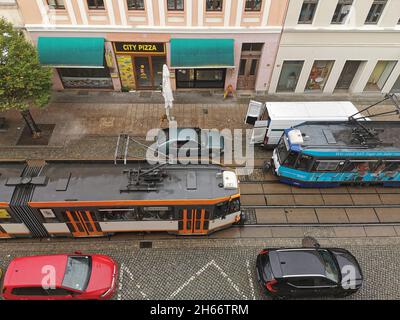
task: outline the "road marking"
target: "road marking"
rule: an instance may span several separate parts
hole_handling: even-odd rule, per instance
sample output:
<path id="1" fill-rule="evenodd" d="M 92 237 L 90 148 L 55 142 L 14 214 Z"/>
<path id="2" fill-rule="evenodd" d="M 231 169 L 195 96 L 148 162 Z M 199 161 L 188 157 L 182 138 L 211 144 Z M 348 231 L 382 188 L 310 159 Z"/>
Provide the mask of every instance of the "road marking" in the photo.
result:
<path id="1" fill-rule="evenodd" d="M 254 287 L 252 275 L 251 276 L 250 263 L 248 259 L 246 262 L 247 270 L 249 281 L 251 293 L 251 296 L 253 300 L 256 300 L 255 296 L 255 292 Z"/>
<path id="2" fill-rule="evenodd" d="M 222 268 L 217 264 L 216 264 L 215 260 L 212 260 L 205 265 L 200 269 L 184 283 L 175 291 L 170 295 L 169 299 L 172 299 L 177 295 L 186 287 L 209 268 L 209 267 L 214 266 L 220 273 L 229 283 L 232 288 L 240 295 L 246 300 L 248 300 L 247 296 L 241 292 L 239 288 Z"/>
<path id="3" fill-rule="evenodd" d="M 123 271 L 125 271 L 130 279 L 130 280 L 135 281 L 134 276 L 128 267 L 126 267 L 123 263 L 121 266 L 121 272 L 123 277 Z M 136 284 L 136 287 L 142 296 L 142 298 L 146 300 L 150 300 L 148 296 L 142 291 L 140 285 L 138 284 Z M 122 284 L 120 281 L 120 287 L 122 290 Z M 120 294 L 119 293 L 118 298 L 120 298 Z"/>
<path id="4" fill-rule="evenodd" d="M 124 263 L 122 263 L 120 269 L 119 279 L 118 292 L 117 300 L 122 300 L 122 294 L 123 284 L 124 268 Z"/>

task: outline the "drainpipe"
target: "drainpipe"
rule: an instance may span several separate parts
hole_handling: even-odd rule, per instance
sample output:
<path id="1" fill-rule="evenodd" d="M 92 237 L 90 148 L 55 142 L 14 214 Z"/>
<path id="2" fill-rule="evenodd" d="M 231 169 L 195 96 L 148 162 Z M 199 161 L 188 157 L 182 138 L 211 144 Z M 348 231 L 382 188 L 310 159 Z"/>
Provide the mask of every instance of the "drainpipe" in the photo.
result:
<path id="1" fill-rule="evenodd" d="M 268 91 L 269 91 L 273 74 L 276 66 L 277 59 L 279 52 L 281 40 L 284 32 L 287 19 L 287 15 L 291 0 L 287 0 L 287 3 L 284 14 L 284 18 L 282 26 L 282 31 L 279 36 L 278 43 L 278 47 L 273 64 L 273 68 L 271 74 L 270 74 Z M 267 94 L 269 94 L 268 92 Z"/>

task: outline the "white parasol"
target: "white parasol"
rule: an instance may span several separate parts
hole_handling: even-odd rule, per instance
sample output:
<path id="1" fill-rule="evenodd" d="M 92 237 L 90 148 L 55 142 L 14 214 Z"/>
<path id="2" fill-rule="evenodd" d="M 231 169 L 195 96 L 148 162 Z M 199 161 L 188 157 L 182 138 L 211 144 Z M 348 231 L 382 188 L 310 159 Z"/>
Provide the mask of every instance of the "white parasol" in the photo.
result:
<path id="1" fill-rule="evenodd" d="M 167 114 L 168 121 L 174 120 L 170 117 L 170 110 L 173 106 L 174 97 L 173 96 L 170 79 L 170 72 L 167 65 L 163 64 L 163 75 L 162 90 L 162 94 L 164 98 L 165 102 L 166 116 Z"/>

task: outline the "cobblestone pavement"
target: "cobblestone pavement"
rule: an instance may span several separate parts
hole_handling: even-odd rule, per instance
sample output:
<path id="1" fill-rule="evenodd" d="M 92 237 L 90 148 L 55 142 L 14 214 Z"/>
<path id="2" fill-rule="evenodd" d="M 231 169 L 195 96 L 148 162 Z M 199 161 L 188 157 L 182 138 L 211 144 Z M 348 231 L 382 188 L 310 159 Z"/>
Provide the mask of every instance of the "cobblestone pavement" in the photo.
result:
<path id="1" fill-rule="evenodd" d="M 114 299 L 149 299 L 178 300 L 182 299 L 197 300 L 216 300 L 225 299 L 234 300 L 265 299 L 260 293 L 255 272 L 255 259 L 259 251 L 265 247 L 301 246 L 301 238 L 295 239 L 268 239 L 210 240 L 188 239 L 154 241 L 152 249 L 139 249 L 139 241 L 103 240 L 88 240 L 32 243 L 25 241 L 25 246 L 18 242 L 2 243 L 0 250 L 0 267 L 4 269 L 14 256 L 80 251 L 88 253 L 104 253 L 113 257 L 118 263 L 120 267 L 118 290 Z M 363 288 L 356 294 L 346 299 L 400 299 L 400 293 L 398 276 L 400 260 L 400 238 L 357 238 L 343 239 L 319 239 L 321 246 L 343 247 L 351 251 L 359 261 L 364 273 L 365 280 Z"/>

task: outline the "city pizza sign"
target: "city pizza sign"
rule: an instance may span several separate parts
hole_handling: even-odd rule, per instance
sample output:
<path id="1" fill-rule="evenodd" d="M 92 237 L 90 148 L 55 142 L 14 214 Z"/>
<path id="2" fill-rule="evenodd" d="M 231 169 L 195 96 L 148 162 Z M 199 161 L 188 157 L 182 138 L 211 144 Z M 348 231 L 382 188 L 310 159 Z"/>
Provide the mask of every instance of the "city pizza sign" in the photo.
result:
<path id="1" fill-rule="evenodd" d="M 159 43 L 139 42 L 116 42 L 114 43 L 115 51 L 116 53 L 120 53 L 137 54 L 165 54 L 165 44 L 163 43 Z"/>

